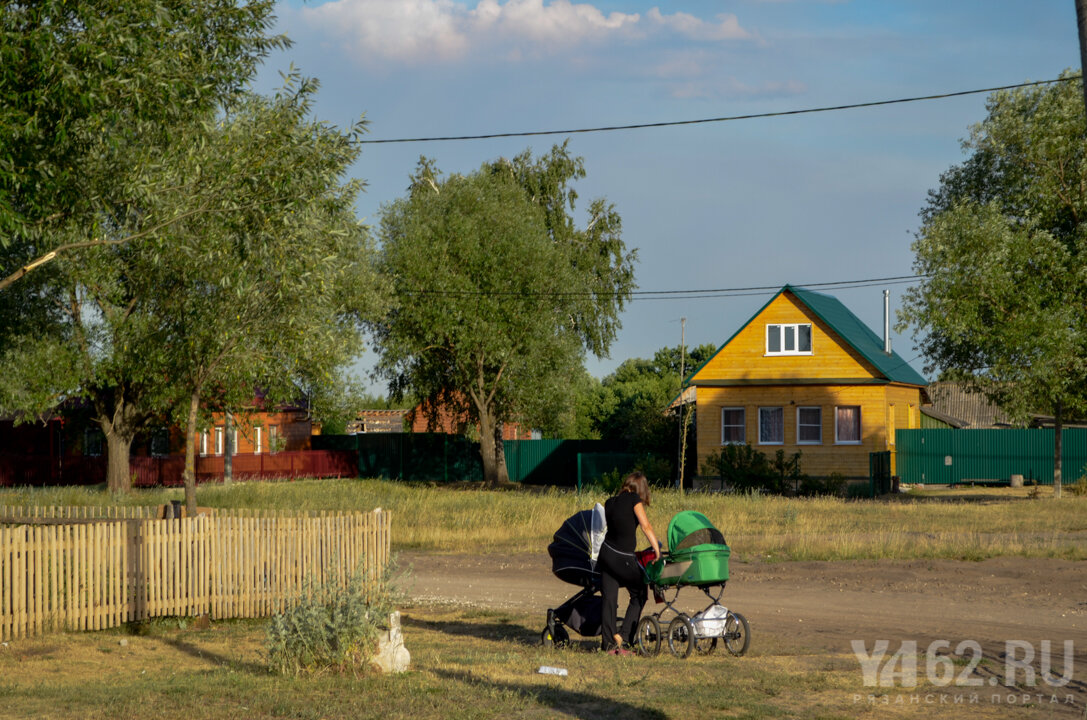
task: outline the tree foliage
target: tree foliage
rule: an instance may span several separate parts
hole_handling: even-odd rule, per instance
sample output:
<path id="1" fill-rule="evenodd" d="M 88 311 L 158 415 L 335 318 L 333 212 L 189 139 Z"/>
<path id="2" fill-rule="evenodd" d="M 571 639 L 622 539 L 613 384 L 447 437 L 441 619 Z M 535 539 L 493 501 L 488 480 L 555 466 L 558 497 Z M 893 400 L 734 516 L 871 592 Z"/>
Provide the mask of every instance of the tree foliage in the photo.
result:
<path id="1" fill-rule="evenodd" d="M 569 184 L 585 175 L 582 159 L 570 156 L 564 144 L 537 158 L 528 153 L 487 163 L 474 173 L 441 178 L 428 159 L 421 159 L 407 196 L 383 208 L 381 216 L 382 270 L 392 283 L 397 303 L 387 318 L 372 326 L 381 357 L 377 371 L 389 381 L 393 396 L 410 390 L 434 407 L 457 410 L 469 427 L 479 427 L 485 479 L 492 484 L 505 478 L 499 436 L 504 420 L 536 427 L 556 427 L 570 414 L 574 399 L 570 377 L 581 370 L 585 352 L 605 354 L 619 327 L 619 315 L 633 288 L 633 254 L 623 246 L 619 214 L 602 199 L 592 202 L 589 209 L 590 223 L 578 229 L 572 217 L 577 195 Z"/>
<path id="2" fill-rule="evenodd" d="M 1087 215 L 1087 133 L 1080 81 L 1067 72 L 1062 83 L 995 93 L 988 99 L 988 118 L 974 127 L 964 145 L 968 160 L 944 173 L 922 212 L 923 223 L 913 247 L 920 286 L 907 292 L 900 325 L 912 324 L 927 363 L 926 370 L 969 384 L 1023 422 L 1033 413 L 1053 414 L 1058 425 L 1055 482 L 1060 491 L 1060 424 L 1065 416 L 1087 412 Z"/>

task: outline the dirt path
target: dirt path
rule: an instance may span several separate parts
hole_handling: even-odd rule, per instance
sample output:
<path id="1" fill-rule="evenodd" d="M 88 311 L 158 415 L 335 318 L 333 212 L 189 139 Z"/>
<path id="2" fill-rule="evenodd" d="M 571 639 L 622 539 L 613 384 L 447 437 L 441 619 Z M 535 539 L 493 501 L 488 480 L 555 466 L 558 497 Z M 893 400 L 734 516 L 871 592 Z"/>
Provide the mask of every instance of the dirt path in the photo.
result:
<path id="1" fill-rule="evenodd" d="M 770 563 L 733 563 L 723 603 L 750 619 L 754 650 L 783 654 L 828 653 L 853 655 L 852 642 L 861 639 L 870 650 L 877 640 L 889 640 L 889 654 L 899 649 L 904 641 L 915 641 L 921 653 L 935 640 L 948 640 L 952 648 L 964 641 L 976 641 L 989 661 L 989 683 L 995 686 L 1004 674 L 1008 640 L 1029 643 L 1035 652 L 1037 668 L 1043 641 L 1051 641 L 1052 673 L 1061 675 L 1065 640 L 1074 643 L 1074 678 L 1059 691 L 1075 694 L 1080 714 L 1087 702 L 1087 563 L 1039 559 L 1003 558 L 977 562 L 939 560 Z M 578 589 L 553 577 L 546 554 L 479 556 L 400 553 L 400 566 L 410 569 L 402 586 L 415 601 L 537 612 L 543 628 L 547 608 L 558 606 Z M 708 602 L 696 588 L 682 589 L 678 606 L 687 611 L 699 610 Z M 654 605 L 651 597 L 648 611 L 659 612 L 664 606 Z"/>

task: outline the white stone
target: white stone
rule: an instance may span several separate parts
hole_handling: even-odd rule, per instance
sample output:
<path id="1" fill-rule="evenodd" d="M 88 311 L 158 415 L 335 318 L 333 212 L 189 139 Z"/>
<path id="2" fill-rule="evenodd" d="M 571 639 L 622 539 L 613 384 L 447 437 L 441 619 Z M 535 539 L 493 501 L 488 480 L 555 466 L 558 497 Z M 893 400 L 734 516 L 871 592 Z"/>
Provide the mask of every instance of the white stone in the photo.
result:
<path id="1" fill-rule="evenodd" d="M 384 673 L 396 673 L 403 672 L 409 669 L 410 661 L 410 654 L 404 645 L 399 611 L 395 611 L 389 615 L 389 630 L 379 636 L 377 652 L 371 662 Z"/>

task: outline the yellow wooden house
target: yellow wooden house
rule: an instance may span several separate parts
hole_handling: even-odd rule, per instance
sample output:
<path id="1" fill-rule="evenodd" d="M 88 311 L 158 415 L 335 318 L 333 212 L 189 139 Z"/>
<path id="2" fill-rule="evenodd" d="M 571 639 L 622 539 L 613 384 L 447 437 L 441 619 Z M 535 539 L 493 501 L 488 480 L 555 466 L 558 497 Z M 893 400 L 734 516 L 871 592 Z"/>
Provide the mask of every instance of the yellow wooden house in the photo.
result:
<path id="1" fill-rule="evenodd" d="M 892 473 L 895 429 L 920 428 L 920 408 L 926 397 L 927 381 L 896 353 L 885 351 L 884 341 L 834 297 L 786 285 L 686 380 L 696 391 L 698 468 L 710 454 L 731 443 L 745 443 L 771 457 L 780 449 L 789 454 L 801 452 L 801 471 L 814 477 L 838 472 L 849 478 L 868 477 L 870 452 L 892 450 Z"/>

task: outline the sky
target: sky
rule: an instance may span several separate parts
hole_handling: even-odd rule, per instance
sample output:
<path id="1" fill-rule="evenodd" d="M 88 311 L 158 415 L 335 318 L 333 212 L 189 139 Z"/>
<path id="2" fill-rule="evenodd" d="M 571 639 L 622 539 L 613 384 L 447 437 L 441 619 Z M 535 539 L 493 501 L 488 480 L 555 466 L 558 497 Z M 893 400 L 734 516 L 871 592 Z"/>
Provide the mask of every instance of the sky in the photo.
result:
<path id="1" fill-rule="evenodd" d="M 278 4 L 276 31 L 286 33 L 294 45 L 268 59 L 255 85 L 271 93 L 291 68 L 322 83 L 313 115 L 341 128 L 366 118 L 368 140 L 475 135 L 667 122 L 789 111 L 973 90 L 1050 79 L 1080 64 L 1074 0 L 679 0 L 671 2 L 539 0 L 291 0 Z M 637 251 L 637 291 L 762 288 L 901 277 L 913 274 L 911 245 L 928 190 L 938 186 L 940 174 L 965 159 L 961 142 L 985 115 L 985 94 L 869 108 L 657 128 L 480 140 L 365 144 L 352 174 L 368 184 L 357 205 L 359 218 L 376 227 L 382 205 L 405 195 L 409 175 L 423 154 L 444 172 L 470 173 L 486 161 L 530 150 L 539 155 L 568 138 L 571 152 L 584 158 L 587 176 L 577 183 L 579 226 L 592 199 L 605 197 L 622 216 L 624 243 Z M 771 298 L 774 289 L 675 299 L 636 298 L 627 305 L 609 358 L 587 360 L 588 372 L 601 379 L 629 357 L 649 358 L 664 346 L 722 344 Z M 890 290 L 893 313 L 907 284 L 888 282 L 828 290 L 878 333 L 883 333 L 883 289 Z M 910 332 L 892 332 L 893 348 L 920 372 L 924 362 Z M 376 357 L 368 347 L 354 367 L 364 377 Z"/>

